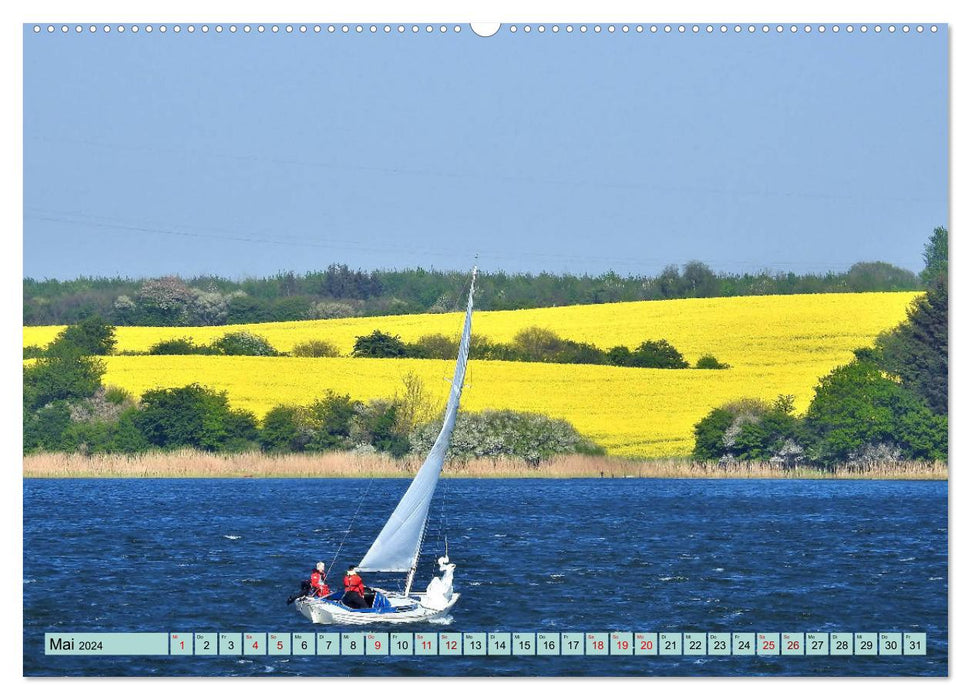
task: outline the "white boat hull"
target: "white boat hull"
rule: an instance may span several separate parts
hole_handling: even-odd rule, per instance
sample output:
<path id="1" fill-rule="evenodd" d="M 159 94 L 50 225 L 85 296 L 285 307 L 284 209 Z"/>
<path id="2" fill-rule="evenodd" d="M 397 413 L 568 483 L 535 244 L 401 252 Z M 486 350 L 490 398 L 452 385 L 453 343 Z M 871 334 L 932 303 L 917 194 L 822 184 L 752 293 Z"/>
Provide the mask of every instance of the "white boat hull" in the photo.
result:
<path id="1" fill-rule="evenodd" d="M 295 601 L 296 608 L 314 624 L 352 625 L 395 624 L 431 621 L 446 617 L 461 595 L 454 592 L 449 599 L 444 602 L 444 607 L 432 607 L 422 598 L 426 597 L 419 593 L 409 597 L 396 594 L 386 594 L 393 609 L 383 612 L 373 612 L 369 610 L 356 610 L 345 606 L 339 602 L 323 598 L 303 597 Z"/>

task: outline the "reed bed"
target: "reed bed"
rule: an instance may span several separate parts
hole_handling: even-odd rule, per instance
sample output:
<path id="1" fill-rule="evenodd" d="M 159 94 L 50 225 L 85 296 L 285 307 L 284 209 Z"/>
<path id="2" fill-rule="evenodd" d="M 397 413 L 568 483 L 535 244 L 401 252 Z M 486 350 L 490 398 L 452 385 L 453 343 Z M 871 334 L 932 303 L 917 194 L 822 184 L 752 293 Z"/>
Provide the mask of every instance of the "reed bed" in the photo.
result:
<path id="1" fill-rule="evenodd" d="M 409 478 L 420 468 L 421 460 L 416 458 L 396 460 L 385 455 L 342 453 L 267 455 L 259 452 L 224 455 L 188 450 L 172 452 L 153 452 L 136 455 L 85 455 L 73 453 L 47 453 L 26 455 L 23 460 L 23 477 L 28 478 L 244 478 L 277 477 L 300 478 Z M 641 478 L 869 479 L 948 480 L 947 463 L 903 462 L 862 466 L 840 466 L 832 471 L 803 467 L 788 469 L 770 463 L 742 463 L 730 465 L 691 462 L 683 459 L 629 460 L 567 454 L 534 466 L 517 459 L 485 459 L 447 463 L 444 470 L 445 477 L 470 478 Z"/>

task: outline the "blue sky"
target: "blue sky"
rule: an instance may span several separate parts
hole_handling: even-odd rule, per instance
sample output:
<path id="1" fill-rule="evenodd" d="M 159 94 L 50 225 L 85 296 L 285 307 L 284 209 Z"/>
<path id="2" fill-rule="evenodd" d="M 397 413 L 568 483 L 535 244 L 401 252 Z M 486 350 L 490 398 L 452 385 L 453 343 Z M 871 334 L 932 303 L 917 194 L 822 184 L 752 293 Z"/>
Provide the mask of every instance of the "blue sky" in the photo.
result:
<path id="1" fill-rule="evenodd" d="M 802 273 L 844 269 L 858 260 L 883 260 L 919 271 L 923 244 L 935 226 L 947 223 L 947 33 L 704 34 L 508 33 L 483 40 L 466 29 L 459 34 L 201 34 L 36 34 L 24 28 L 24 275 L 35 277 L 196 275 L 210 273 L 233 277 L 319 269 L 334 261 L 365 268 L 468 268 L 475 252 L 487 270 L 654 274 L 667 264 L 699 259 L 722 271 L 791 270 Z"/>

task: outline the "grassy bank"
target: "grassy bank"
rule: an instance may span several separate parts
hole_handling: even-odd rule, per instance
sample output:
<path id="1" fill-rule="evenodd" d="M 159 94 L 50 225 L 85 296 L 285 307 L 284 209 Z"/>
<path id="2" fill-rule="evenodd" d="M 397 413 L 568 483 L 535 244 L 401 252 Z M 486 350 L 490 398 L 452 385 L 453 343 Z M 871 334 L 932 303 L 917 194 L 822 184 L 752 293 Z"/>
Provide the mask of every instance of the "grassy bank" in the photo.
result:
<path id="1" fill-rule="evenodd" d="M 314 477 L 352 478 L 383 477 L 410 478 L 421 464 L 417 459 L 396 460 L 382 455 L 345 453 L 270 455 L 255 453 L 220 455 L 187 450 L 167 453 L 149 453 L 135 456 L 50 453 L 24 456 L 23 476 L 28 478 L 127 477 L 163 478 Z M 448 463 L 444 469 L 445 476 L 483 478 L 628 478 L 790 478 L 813 479 L 900 479 L 947 480 L 947 464 L 906 462 L 861 468 L 839 467 L 833 472 L 802 468 L 788 470 L 766 463 L 748 463 L 728 466 L 675 459 L 634 461 L 614 458 L 571 455 L 556 458 L 533 468 L 520 460 L 476 460 L 466 463 Z"/>

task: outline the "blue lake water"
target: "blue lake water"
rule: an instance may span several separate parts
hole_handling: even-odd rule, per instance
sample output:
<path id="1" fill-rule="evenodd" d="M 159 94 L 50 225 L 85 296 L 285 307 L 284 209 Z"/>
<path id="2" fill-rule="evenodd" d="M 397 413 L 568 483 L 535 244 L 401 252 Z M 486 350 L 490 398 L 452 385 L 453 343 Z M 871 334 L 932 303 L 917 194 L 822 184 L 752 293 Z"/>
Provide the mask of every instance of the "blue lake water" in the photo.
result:
<path id="1" fill-rule="evenodd" d="M 285 602 L 318 559 L 329 563 L 350 525 L 337 568 L 358 562 L 408 484 L 406 480 L 268 479 L 24 480 L 24 671 L 25 675 L 947 675 L 947 482 L 597 479 L 585 480 L 445 480 L 439 486 L 416 584 L 430 580 L 447 531 L 450 557 L 458 564 L 454 586 L 463 596 L 446 625 L 428 623 L 394 629 L 413 631 L 713 631 L 717 632 L 910 631 L 927 632 L 927 657 L 414 657 L 406 658 L 262 657 L 55 657 L 43 655 L 44 632 L 273 632 L 320 631 Z"/>

